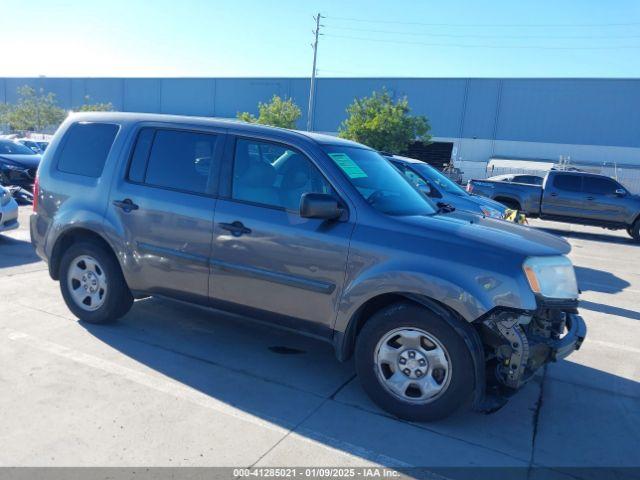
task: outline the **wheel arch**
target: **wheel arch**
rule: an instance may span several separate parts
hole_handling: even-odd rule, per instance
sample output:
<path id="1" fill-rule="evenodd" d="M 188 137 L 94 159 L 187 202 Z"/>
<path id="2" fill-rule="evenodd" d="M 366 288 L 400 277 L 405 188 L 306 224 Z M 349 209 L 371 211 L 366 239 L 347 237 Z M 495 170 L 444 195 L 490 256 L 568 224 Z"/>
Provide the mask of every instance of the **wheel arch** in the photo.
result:
<path id="1" fill-rule="evenodd" d="M 89 241 L 94 242 L 102 246 L 116 258 L 117 262 L 121 267 L 119 259 L 113 248 L 109 243 L 102 235 L 91 229 L 84 227 L 75 227 L 66 230 L 59 235 L 54 244 L 49 261 L 49 272 L 52 279 L 59 280 L 60 276 L 60 266 L 62 258 L 70 246 L 81 241 Z"/>
<path id="2" fill-rule="evenodd" d="M 517 198 L 512 196 L 506 195 L 501 195 L 503 194 L 493 197 L 492 199 L 508 207 L 517 205 L 517 210 L 522 210 L 522 202 Z"/>
<path id="3" fill-rule="evenodd" d="M 358 308 L 349 321 L 345 332 L 334 332 L 334 347 L 339 361 L 347 361 L 353 354 L 358 334 L 366 323 L 377 311 L 399 302 L 406 302 L 416 304 L 428 309 L 441 317 L 463 338 L 470 352 L 474 367 L 474 376 L 475 380 L 473 402 L 473 408 L 480 409 L 485 396 L 485 385 L 486 387 L 484 348 L 478 332 L 474 326 L 463 318 L 460 314 L 450 307 L 434 299 L 427 296 L 404 292 L 394 292 L 381 294 L 371 298 Z"/>

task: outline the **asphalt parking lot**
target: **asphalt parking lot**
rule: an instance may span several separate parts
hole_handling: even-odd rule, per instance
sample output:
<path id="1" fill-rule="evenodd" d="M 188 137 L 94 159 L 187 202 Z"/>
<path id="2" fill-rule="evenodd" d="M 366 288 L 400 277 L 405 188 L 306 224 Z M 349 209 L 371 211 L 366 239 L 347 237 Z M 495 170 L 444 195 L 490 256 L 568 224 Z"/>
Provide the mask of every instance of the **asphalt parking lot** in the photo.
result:
<path id="1" fill-rule="evenodd" d="M 338 364 L 329 345 L 226 314 L 156 299 L 139 300 L 129 314 L 117 324 L 106 326 L 81 325 L 66 309 L 57 286 L 31 248 L 27 226 L 30 208 L 21 207 L 22 228 L 0 236 L 0 388 L 0 466 L 353 466 L 382 465 L 398 468 L 464 466 L 544 466 L 562 474 L 562 467 L 640 467 L 640 245 L 633 244 L 625 233 L 545 222 L 531 222 L 569 239 L 582 293 L 581 311 L 590 331 L 582 349 L 564 361 L 551 365 L 501 410 L 491 415 L 464 412 L 439 423 L 413 424 L 390 418 L 369 401 L 356 380 L 352 363 Z"/>

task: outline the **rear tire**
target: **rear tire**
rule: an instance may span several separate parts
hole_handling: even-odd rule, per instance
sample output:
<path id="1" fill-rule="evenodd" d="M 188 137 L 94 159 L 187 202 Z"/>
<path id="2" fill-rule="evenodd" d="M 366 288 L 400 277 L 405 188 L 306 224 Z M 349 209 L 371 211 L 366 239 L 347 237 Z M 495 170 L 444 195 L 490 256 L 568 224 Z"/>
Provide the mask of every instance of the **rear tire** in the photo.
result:
<path id="1" fill-rule="evenodd" d="M 472 358 L 464 340 L 447 321 L 426 308 L 410 303 L 397 303 L 386 308 L 373 315 L 366 323 L 357 337 L 355 356 L 357 372 L 364 390 L 376 404 L 386 411 L 400 418 L 413 421 L 434 421 L 448 416 L 470 401 L 475 382 Z"/>
<path id="2" fill-rule="evenodd" d="M 633 226 L 627 229 L 628 234 L 630 235 L 635 242 L 640 242 L 640 218 L 639 218 L 634 222 Z"/>
<path id="3" fill-rule="evenodd" d="M 62 295 L 68 307 L 74 315 L 83 321 L 96 324 L 112 322 L 125 315 L 133 305 L 133 298 L 124 278 L 119 265 L 113 254 L 101 245 L 87 241 L 76 243 L 69 247 L 62 257 L 60 267 L 60 286 Z"/>

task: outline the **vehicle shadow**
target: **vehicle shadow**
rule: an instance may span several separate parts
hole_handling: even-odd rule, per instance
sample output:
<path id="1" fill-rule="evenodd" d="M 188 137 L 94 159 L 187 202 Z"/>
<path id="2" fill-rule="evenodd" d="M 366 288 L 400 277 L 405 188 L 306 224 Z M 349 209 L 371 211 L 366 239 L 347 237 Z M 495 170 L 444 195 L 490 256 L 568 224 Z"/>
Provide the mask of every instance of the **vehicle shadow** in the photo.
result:
<path id="1" fill-rule="evenodd" d="M 0 234 L 0 269 L 4 268 L 13 267 L 40 262 L 41 260 L 36 254 L 30 242 L 16 239 Z"/>
<path id="2" fill-rule="evenodd" d="M 538 229 L 557 235 L 568 238 L 602 242 L 635 246 L 640 246 L 640 243 L 635 242 L 631 237 L 627 237 L 604 233 L 598 233 L 575 231 L 545 226 L 536 226 Z"/>
<path id="3" fill-rule="evenodd" d="M 588 301 L 584 300 L 580 300 L 580 307 L 589 310 L 596 312 L 603 313 L 611 315 L 623 317 L 634 320 L 640 320 L 640 312 L 624 308 L 607 305 L 595 302 Z"/>
<path id="4" fill-rule="evenodd" d="M 622 292 L 623 290 L 631 285 L 629 282 L 609 272 L 586 267 L 574 266 L 579 288 L 583 291 L 593 291 L 612 294 Z"/>
<path id="5" fill-rule="evenodd" d="M 296 434 L 371 462 L 370 451 L 378 454 L 372 461 L 403 471 L 402 463 L 419 466 L 481 465 L 484 460 L 488 466 L 520 464 L 531 456 L 533 404 L 538 396 L 535 389 L 522 398 L 533 398 L 531 405 L 515 400 L 492 415 L 464 412 L 434 424 L 413 424 L 392 418 L 373 404 L 354 380 L 354 369 L 351 362 L 338 363 L 330 345 L 240 317 L 161 299 L 150 298 L 136 302 L 129 314 L 114 325 L 81 324 L 90 334 L 116 350 L 155 371 L 228 406 L 287 429 L 296 428 Z M 561 362 L 566 377 L 587 381 L 640 397 L 638 383 L 570 362 Z M 596 403 L 570 412 L 570 417 L 586 424 L 562 433 L 562 442 L 579 442 L 592 417 L 587 408 L 602 408 L 602 403 Z M 613 433 L 610 424 L 597 439 L 604 445 L 619 445 L 624 439 L 605 437 Z M 447 471 L 448 478 L 469 478 L 469 470 Z M 427 472 L 407 471 L 411 476 L 432 478 L 433 467 Z M 608 414 L 621 418 L 629 413 L 615 413 L 622 407 L 614 402 Z M 411 448 L 401 442 L 386 442 L 384 438 L 408 437 Z M 466 452 L 469 442 L 478 445 L 485 454 Z M 562 465 L 565 449 L 557 448 L 557 462 Z M 608 465 L 605 454 L 597 458 Z M 426 453 L 422 445 L 430 445 L 430 451 Z M 570 403 L 559 408 L 571 409 Z M 505 450 L 508 454 L 495 453 Z"/>

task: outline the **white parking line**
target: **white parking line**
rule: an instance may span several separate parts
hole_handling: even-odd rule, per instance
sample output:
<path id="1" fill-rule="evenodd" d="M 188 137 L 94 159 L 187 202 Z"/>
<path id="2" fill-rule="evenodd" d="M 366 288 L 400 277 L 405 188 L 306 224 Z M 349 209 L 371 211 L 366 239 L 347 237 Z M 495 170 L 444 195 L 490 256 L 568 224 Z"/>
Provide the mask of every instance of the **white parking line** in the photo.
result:
<path id="1" fill-rule="evenodd" d="M 222 414 L 286 435 L 295 425 L 273 417 L 272 422 L 283 423 L 287 426 L 283 427 L 230 406 L 207 395 L 197 390 L 175 381 L 150 375 L 52 342 L 35 337 L 26 333 L 12 330 L 4 329 L 7 333 L 7 337 L 11 340 L 20 342 L 42 351 L 118 376 L 147 387 L 215 411 Z M 376 464 L 392 468 L 407 468 L 415 466 L 405 462 L 329 436 L 325 434 L 303 427 L 296 430 L 300 439 L 311 444 L 333 451 L 338 451 L 362 458 Z"/>
<path id="2" fill-rule="evenodd" d="M 640 349 L 638 348 L 602 341 L 588 339 L 588 345 L 597 345 L 616 350 L 623 351 L 640 355 Z"/>

